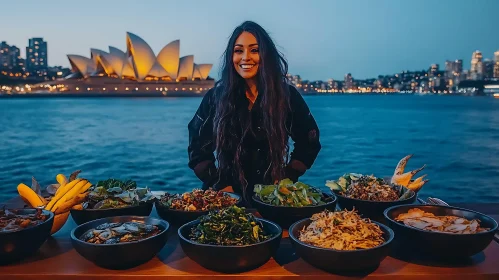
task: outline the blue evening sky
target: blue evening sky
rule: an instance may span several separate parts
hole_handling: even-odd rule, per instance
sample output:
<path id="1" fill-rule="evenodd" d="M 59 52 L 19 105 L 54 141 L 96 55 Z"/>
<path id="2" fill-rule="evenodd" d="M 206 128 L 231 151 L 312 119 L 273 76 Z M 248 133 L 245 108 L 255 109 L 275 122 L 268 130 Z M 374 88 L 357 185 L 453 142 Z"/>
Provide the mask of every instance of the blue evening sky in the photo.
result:
<path id="1" fill-rule="evenodd" d="M 375 77 L 379 74 L 391 74 L 404 70 L 418 70 L 427 69 L 431 63 L 439 63 L 443 69 L 445 60 L 464 59 L 464 69 L 469 69 L 472 52 L 477 49 L 482 51 L 484 58 L 493 58 L 493 52 L 499 50 L 499 26 L 498 22 L 499 0 L 420 0 L 416 1 L 396 0 L 300 0 L 252 0 L 246 1 L 224 0 L 192 0 L 188 1 L 152 0 L 137 1 L 125 0 L 88 0 L 84 1 L 62 0 L 30 1 L 2 1 L 0 5 L 0 15 L 2 22 L 0 29 L 0 40 L 21 47 L 22 55 L 30 37 L 43 37 L 48 43 L 49 65 L 69 66 L 66 54 L 90 55 L 90 47 L 106 50 L 109 45 L 125 50 L 125 32 L 129 31 L 143 38 L 156 53 L 171 40 L 180 39 L 181 55 L 194 54 L 196 63 L 215 63 L 211 76 L 217 77 L 219 61 L 229 36 L 235 26 L 246 20 L 253 20 L 266 28 L 289 61 L 290 72 L 311 80 L 333 78 L 342 80 L 345 73 L 351 72 L 355 78 Z"/>

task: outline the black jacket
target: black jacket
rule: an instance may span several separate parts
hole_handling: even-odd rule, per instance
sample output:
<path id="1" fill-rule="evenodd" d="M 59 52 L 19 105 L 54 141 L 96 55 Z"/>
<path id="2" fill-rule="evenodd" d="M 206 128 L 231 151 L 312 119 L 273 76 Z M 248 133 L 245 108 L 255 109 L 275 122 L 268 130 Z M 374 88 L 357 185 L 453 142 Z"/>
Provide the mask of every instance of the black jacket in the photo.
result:
<path id="1" fill-rule="evenodd" d="M 203 183 L 203 190 L 211 187 L 215 189 L 221 189 L 227 186 L 232 186 L 235 192 L 241 194 L 242 190 L 238 178 L 231 174 L 218 174 L 215 164 L 215 135 L 213 129 L 213 121 L 216 109 L 215 89 L 211 89 L 205 95 L 195 115 L 188 125 L 189 135 L 188 153 L 189 157 L 189 166 Z M 321 148 L 319 137 L 319 129 L 306 103 L 299 92 L 293 86 L 289 88 L 291 110 L 286 122 L 286 126 L 294 143 L 294 148 L 290 156 L 290 162 L 286 168 L 286 177 L 295 181 L 308 169 L 312 166 Z M 267 159 L 268 146 L 265 133 L 260 129 L 262 121 L 261 117 L 262 113 L 259 104 L 260 99 L 258 96 L 252 109 L 248 111 L 246 117 L 251 118 L 254 134 L 243 140 L 243 158 L 242 166 L 248 185 L 246 197 L 250 198 L 253 194 L 253 184 L 272 184 L 270 176 L 263 177 L 270 163 Z M 249 102 L 243 93 L 240 100 L 247 111 Z"/>

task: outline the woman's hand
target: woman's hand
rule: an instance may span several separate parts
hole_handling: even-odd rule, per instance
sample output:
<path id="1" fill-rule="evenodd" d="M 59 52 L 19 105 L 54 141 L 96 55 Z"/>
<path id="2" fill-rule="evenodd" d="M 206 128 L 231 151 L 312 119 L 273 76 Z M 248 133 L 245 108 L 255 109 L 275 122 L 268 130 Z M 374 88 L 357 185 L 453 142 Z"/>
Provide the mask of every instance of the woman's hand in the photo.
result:
<path id="1" fill-rule="evenodd" d="M 285 174 L 286 178 L 290 179 L 294 182 L 297 182 L 299 177 L 303 175 L 307 169 L 303 162 L 297 160 L 293 160 L 286 166 L 285 170 Z"/>
<path id="2" fill-rule="evenodd" d="M 224 188 L 219 191 L 228 192 L 229 192 L 233 193 L 234 191 L 232 187 L 233 186 L 228 186 Z"/>

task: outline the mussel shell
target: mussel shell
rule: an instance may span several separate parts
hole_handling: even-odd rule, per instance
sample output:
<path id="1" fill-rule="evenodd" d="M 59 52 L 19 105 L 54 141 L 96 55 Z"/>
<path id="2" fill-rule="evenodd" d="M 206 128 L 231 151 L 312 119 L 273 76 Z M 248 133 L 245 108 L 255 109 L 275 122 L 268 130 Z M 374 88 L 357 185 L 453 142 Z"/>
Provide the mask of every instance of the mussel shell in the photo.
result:
<path id="1" fill-rule="evenodd" d="M 82 239 L 85 241 L 87 241 L 93 238 L 94 238 L 95 235 L 94 235 L 93 231 L 90 231 L 88 232 L 84 235 Z"/>
<path id="2" fill-rule="evenodd" d="M 132 233 L 138 233 L 139 231 L 139 226 L 138 224 L 133 222 L 128 222 L 130 223 L 125 223 L 122 225 L 126 228 L 125 229 Z"/>
<path id="3" fill-rule="evenodd" d="M 97 230 L 102 230 L 110 228 L 118 227 L 122 225 L 122 223 L 105 223 L 100 225 L 95 228 Z"/>
<path id="4" fill-rule="evenodd" d="M 110 229 L 108 227 L 108 229 L 99 234 L 98 238 L 104 241 L 105 240 L 106 240 L 112 237 L 113 235 Z"/>
<path id="5" fill-rule="evenodd" d="M 148 224 L 142 224 L 140 225 L 144 225 L 140 227 L 146 232 L 148 233 L 153 231 L 155 230 L 155 226 Z"/>
<path id="6" fill-rule="evenodd" d="M 94 205 L 93 209 L 99 209 L 103 206 L 104 202 L 104 200 L 102 200 L 98 202 Z"/>
<path id="7" fill-rule="evenodd" d="M 122 236 L 127 234 L 131 232 L 127 230 L 125 226 L 119 226 L 121 227 L 116 227 L 111 229 L 116 236 Z"/>
<path id="8" fill-rule="evenodd" d="M 114 244 L 119 243 L 120 239 L 118 237 L 115 237 L 108 239 L 103 243 L 106 244 Z"/>

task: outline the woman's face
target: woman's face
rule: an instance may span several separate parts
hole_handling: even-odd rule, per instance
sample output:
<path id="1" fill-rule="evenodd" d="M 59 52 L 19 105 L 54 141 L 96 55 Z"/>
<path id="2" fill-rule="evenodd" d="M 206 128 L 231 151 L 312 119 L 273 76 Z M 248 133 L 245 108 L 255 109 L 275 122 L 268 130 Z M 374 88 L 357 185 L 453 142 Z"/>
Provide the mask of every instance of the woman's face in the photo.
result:
<path id="1" fill-rule="evenodd" d="M 233 61 L 235 69 L 239 75 L 245 79 L 250 79 L 255 77 L 257 73 L 260 59 L 259 53 L 259 49 L 257 39 L 250 33 L 245 31 L 241 33 L 241 34 L 236 40 L 233 52 Z"/>

